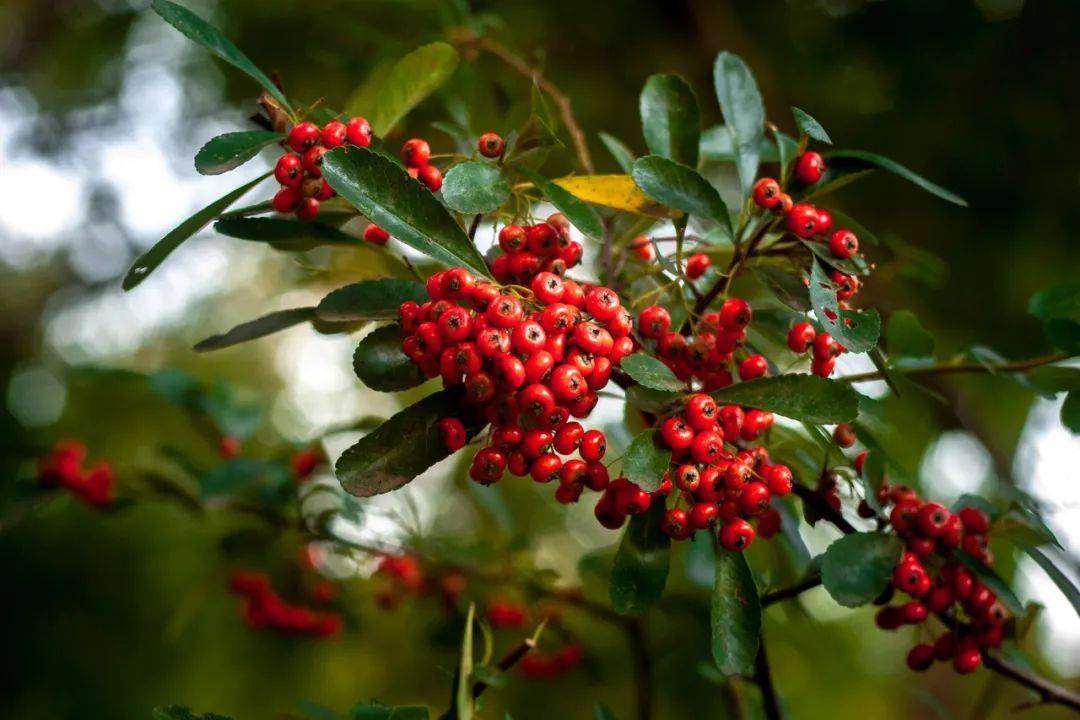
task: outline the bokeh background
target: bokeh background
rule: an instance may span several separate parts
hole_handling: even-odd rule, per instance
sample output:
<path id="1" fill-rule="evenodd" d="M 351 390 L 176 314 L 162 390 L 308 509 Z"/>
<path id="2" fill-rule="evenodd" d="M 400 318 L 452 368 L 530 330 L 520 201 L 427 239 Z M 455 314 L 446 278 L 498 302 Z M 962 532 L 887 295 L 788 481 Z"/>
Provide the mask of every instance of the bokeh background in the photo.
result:
<path id="1" fill-rule="evenodd" d="M 197 457 L 213 455 L 182 417 L 125 380 L 85 372 L 88 366 L 151 372 L 169 366 L 238 383 L 264 399 L 267 434 L 302 441 L 361 416 L 388 415 L 400 401 L 358 388 L 348 365 L 355 339 L 301 329 L 208 356 L 190 352 L 194 341 L 269 310 L 307 304 L 358 270 L 344 261 L 320 271 L 271 250 L 206 234 L 188 243 L 137 290 L 124 294 L 119 279 L 133 259 L 183 218 L 260 170 L 255 162 L 226 177 L 199 177 L 190 159 L 208 137 L 246 126 L 256 86 L 189 43 L 136 0 L 5 0 L 0 6 L 0 471 L 6 488 L 33 472 L 27 460 L 61 436 L 83 436 L 95 456 L 138 460 L 164 439 Z M 1035 290 L 1078 276 L 1080 100 L 1070 81 L 1080 73 L 1080 3 L 1013 0 L 938 2 L 515 1 L 472 3 L 475 22 L 537 64 L 570 96 L 600 168 L 615 171 L 595 132 L 610 132 L 642 151 L 636 98 L 648 74 L 675 71 L 693 82 L 709 125 L 720 120 L 711 85 L 712 58 L 723 48 L 743 55 L 757 75 L 771 118 L 790 131 L 790 104 L 815 115 L 841 146 L 880 151 L 960 194 L 972 205 L 962 210 L 884 175 L 843 191 L 837 203 L 884 238 L 904 239 L 904 262 L 887 265 L 864 292 L 864 304 L 916 311 L 946 357 L 978 342 L 1013 358 L 1049 351 L 1039 324 L 1025 312 Z M 251 634 L 240 624 L 217 545 L 234 520 L 198 520 L 154 502 L 103 520 L 77 502 L 56 501 L 23 518 L 4 513 L 0 542 L 7 651 L 0 660 L 0 716 L 16 718 L 136 718 L 175 700 L 242 718 L 274 717 L 311 698 L 339 711 L 364 698 L 443 705 L 455 650 L 434 636 L 432 607 L 381 614 L 359 593 L 356 623 L 339 642 L 313 643 Z M 986 693 L 1000 693 L 998 715 L 1026 697 L 987 672 L 960 679 L 943 669 L 914 681 L 902 664 L 908 640 L 875 632 L 868 611 L 842 611 L 820 591 L 809 594 L 804 611 L 771 610 L 766 624 L 777 683 L 793 718 L 987 718 Z M 1057 422 L 1057 403 L 993 378 L 968 378 L 939 385 L 959 411 L 936 410 L 921 445 L 920 476 L 941 500 L 1013 483 L 1037 496 L 1065 546 L 1062 567 L 1075 575 L 1080 548 L 1080 443 Z M 339 105 L 378 64 L 445 35 L 460 19 L 466 0 L 381 2 L 223 0 L 185 3 L 221 27 L 261 67 L 278 71 L 290 96 Z M 625 718 L 632 687 L 618 636 L 602 629 L 586 643 L 597 659 L 586 670 L 552 684 L 517 681 L 489 698 L 485 717 L 512 708 L 515 718 L 589 717 L 596 698 Z M 487 58 L 466 60 L 449 86 L 421 106 L 391 141 L 419 133 L 450 147 L 429 122 L 467 107 L 474 131 L 501 130 L 529 98 L 527 83 Z M 695 670 L 706 654 L 705 629 L 690 618 L 651 628 L 663 717 L 719 717 L 720 688 Z M 1028 647 L 1039 670 L 1073 683 L 1080 674 L 1080 620 L 1039 568 L 1025 558 L 1001 559 L 1022 598 L 1044 605 Z M 573 576 L 568 557 L 613 541 L 538 493 L 511 498 L 540 562 Z M 482 510 L 449 480 L 432 480 L 413 494 L 426 528 L 488 522 Z M 806 530 L 807 543 L 820 550 L 831 536 Z M 1065 717 L 1063 712 L 1039 708 L 1028 717 Z M 389 520 L 374 531 L 393 536 Z"/>

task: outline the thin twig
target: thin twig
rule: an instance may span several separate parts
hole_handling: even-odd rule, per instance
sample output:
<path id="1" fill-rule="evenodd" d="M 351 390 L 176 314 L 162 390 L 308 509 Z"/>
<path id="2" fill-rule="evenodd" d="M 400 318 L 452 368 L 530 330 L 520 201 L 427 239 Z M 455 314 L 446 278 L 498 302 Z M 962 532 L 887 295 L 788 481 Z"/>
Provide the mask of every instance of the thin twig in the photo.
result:
<path id="1" fill-rule="evenodd" d="M 1029 359 L 992 365 L 988 365 L 976 362 L 952 363 L 945 363 L 921 367 L 903 368 L 890 368 L 891 372 L 912 376 L 942 375 L 976 373 L 997 373 L 1022 372 L 1046 365 L 1062 361 L 1070 358 L 1070 354 L 1062 352 Z M 851 383 L 855 383 L 883 379 L 885 375 L 879 371 L 873 371 L 864 373 L 839 377 L 838 380 Z"/>
<path id="2" fill-rule="evenodd" d="M 761 691 L 763 702 L 763 711 L 767 720 L 782 720 L 783 715 L 779 702 L 779 698 L 776 691 L 767 657 L 763 634 L 759 640 L 759 645 L 756 659 L 754 681 Z"/>
<path id="3" fill-rule="evenodd" d="M 783 588 L 767 593 L 761 597 L 761 604 L 763 608 L 779 602 L 797 597 L 802 593 L 820 585 L 822 582 L 820 575 L 813 575 L 791 586 Z"/>
<path id="4" fill-rule="evenodd" d="M 648 720 L 652 717 L 653 695 L 653 684 L 652 679 L 653 673 L 651 656 L 648 651 L 642 622 L 636 618 L 631 618 L 624 624 L 632 660 L 634 673 L 634 682 L 636 690 L 636 717 L 640 720 Z"/>

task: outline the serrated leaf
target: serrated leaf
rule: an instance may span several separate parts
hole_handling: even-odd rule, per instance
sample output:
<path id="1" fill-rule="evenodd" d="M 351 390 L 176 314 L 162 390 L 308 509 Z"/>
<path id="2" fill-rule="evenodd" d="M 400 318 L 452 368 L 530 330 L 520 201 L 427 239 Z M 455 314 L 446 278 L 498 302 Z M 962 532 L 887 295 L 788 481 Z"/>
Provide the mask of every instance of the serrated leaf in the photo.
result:
<path id="1" fill-rule="evenodd" d="M 701 128 L 700 112 L 696 97 L 687 82 L 681 77 L 671 74 L 656 74 L 648 77 L 641 94 L 639 104 L 643 133 L 647 146 L 652 154 L 665 157 L 690 167 L 697 167 Z"/>
<path id="2" fill-rule="evenodd" d="M 612 135 L 601 131 L 598 135 L 601 140 L 623 172 L 629 174 L 631 170 L 635 157 L 634 153 L 620 140 Z"/>
<path id="3" fill-rule="evenodd" d="M 194 235 L 255 186 L 271 174 L 266 173 L 219 198 L 184 221 L 137 259 L 123 279 L 122 287 L 125 291 L 135 287 L 148 277 L 173 251 L 189 238 Z"/>
<path id="4" fill-rule="evenodd" d="M 401 348 L 403 339 L 400 326 L 393 324 L 378 328 L 363 338 L 358 345 L 353 357 L 353 368 L 358 378 L 368 387 L 378 391 L 389 392 L 405 390 L 423 383 L 426 379 L 420 368 L 406 356 Z"/>
<path id="5" fill-rule="evenodd" d="M 875 309 L 858 312 L 840 309 L 836 296 L 837 287 L 825 273 L 819 261 L 813 261 L 811 267 L 811 273 L 809 289 L 809 298 L 818 320 L 822 325 L 848 352 L 863 353 L 875 346 L 880 332 L 880 317 Z"/>
<path id="6" fill-rule="evenodd" d="M 223 134 L 210 139 L 197 153 L 194 160 L 195 168 L 200 174 L 209 175 L 221 174 L 238 167 L 254 157 L 266 146 L 278 142 L 284 138 L 283 134 L 266 131 L 243 131 Z"/>
<path id="7" fill-rule="evenodd" d="M 216 350 L 263 337 L 302 323 L 315 319 L 316 311 L 315 307 L 303 307 L 274 312 L 236 326 L 224 333 L 211 336 L 201 341 L 194 346 L 194 350 L 201 352 Z"/>
<path id="8" fill-rule="evenodd" d="M 1044 320 L 1059 319 L 1070 320 L 1074 322 L 1080 322 L 1080 282 L 1073 281 L 1056 285 L 1037 292 L 1030 299 L 1028 309 L 1031 314 Z"/>
<path id="9" fill-rule="evenodd" d="M 407 301 L 412 301 L 422 305 L 428 298 L 424 284 L 414 280 L 384 278 L 354 283 L 334 290 L 320 301 L 316 309 L 317 316 L 323 320 L 343 322 L 390 320 L 397 317 L 400 306 Z"/>
<path id="10" fill-rule="evenodd" d="M 935 344 L 933 336 L 923 328 L 916 315 L 908 310 L 899 310 L 890 315 L 886 327 L 886 349 L 892 358 L 904 357 L 923 358 L 932 356 Z"/>
<path id="11" fill-rule="evenodd" d="M 454 166 L 445 175 L 442 187 L 443 198 L 448 207 L 458 212 L 470 214 L 492 212 L 504 204 L 510 198 L 511 188 L 498 167 L 489 163 L 477 161 L 467 161 Z"/>
<path id="12" fill-rule="evenodd" d="M 336 192 L 370 219 L 397 239 L 447 266 L 463 266 L 480 275 L 490 277 L 486 264 L 475 246 L 442 204 L 421 184 L 409 176 L 404 169 L 385 157 L 366 148 L 339 147 L 324 155 L 322 170 L 323 176 Z"/>
<path id="13" fill-rule="evenodd" d="M 1024 611 L 1023 605 L 1007 582 L 1003 579 L 991 568 L 964 552 L 958 550 L 954 555 L 974 573 L 980 582 L 989 588 L 1014 616 L 1021 616 Z"/>
<path id="14" fill-rule="evenodd" d="M 670 537 L 661 530 L 661 522 L 666 511 L 663 502 L 654 502 L 647 512 L 632 517 L 620 543 L 613 566 L 610 590 L 611 606 L 620 614 L 636 615 L 642 613 L 662 596 L 670 566 Z"/>
<path id="15" fill-rule="evenodd" d="M 916 185 L 925 191 L 946 201 L 966 208 L 969 204 L 961 197 L 913 172 L 909 169 L 890 159 L 872 152 L 856 150 L 838 150 L 824 153 L 824 157 L 828 166 L 834 169 L 849 172 L 855 172 L 868 169 L 882 169 L 894 174 Z"/>
<path id="16" fill-rule="evenodd" d="M 717 547 L 715 576 L 710 608 L 711 644 L 713 658 L 718 669 L 726 676 L 740 675 L 749 677 L 753 674 L 760 640 L 762 618 L 760 600 L 750 567 L 743 552 L 730 552 Z"/>
<path id="17" fill-rule="evenodd" d="M 714 66 L 714 84 L 725 123 L 732 135 L 735 159 L 743 196 L 748 195 L 755 179 L 760 159 L 760 149 L 764 136 L 765 111 L 762 98 L 750 69 L 740 57 L 725 51 L 717 56 Z"/>
<path id="18" fill-rule="evenodd" d="M 656 390 L 674 392 L 684 389 L 685 383 L 679 380 L 667 366 L 659 360 L 643 353 L 635 353 L 623 359 L 620 366 L 628 375 L 643 386 Z"/>
<path id="19" fill-rule="evenodd" d="M 595 239 L 603 238 L 603 228 L 601 219 L 594 209 L 559 185 L 531 171 L 518 168 L 556 208 L 567 217 L 571 224 L 585 235 Z"/>
<path id="20" fill-rule="evenodd" d="M 823 585 L 837 603 L 846 607 L 855 607 L 869 603 L 881 594 L 889 583 L 903 551 L 903 544 L 895 535 L 877 532 L 847 534 L 833 542 L 824 553 L 821 564 L 821 574 Z"/>
<path id="21" fill-rule="evenodd" d="M 215 55 L 253 78 L 284 108 L 291 114 L 294 113 L 285 96 L 269 78 L 241 51 L 216 28 L 188 9 L 167 0 L 153 0 L 152 7 L 159 16 L 190 39 L 198 43 Z"/>
<path id="22" fill-rule="evenodd" d="M 1026 546 L 1024 550 L 1047 574 L 1071 604 L 1076 614 L 1080 617 L 1080 590 L 1058 566 L 1046 555 L 1034 547 Z"/>
<path id="23" fill-rule="evenodd" d="M 648 429 L 635 436 L 622 458 L 622 474 L 647 492 L 654 492 L 659 486 L 671 460 L 671 451 L 658 443 L 655 430 Z"/>
<path id="24" fill-rule="evenodd" d="M 359 497 L 368 497 L 392 491 L 409 483 L 417 476 L 450 454 L 443 444 L 437 424 L 444 417 L 461 417 L 464 404 L 460 388 L 435 393 L 394 415 L 343 453 L 337 462 L 335 468 L 338 479 L 346 491 Z M 466 427 L 468 438 L 474 436 L 483 425 L 468 420 Z"/>
<path id="25" fill-rule="evenodd" d="M 654 217 L 673 217 L 678 214 L 649 198 L 636 184 L 631 176 L 627 175 L 576 175 L 556 179 L 551 182 L 566 190 L 579 199 L 589 203 L 627 212 Z"/>
<path id="26" fill-rule="evenodd" d="M 828 144 L 832 144 L 831 139 L 819 122 L 806 112 L 797 107 L 792 106 L 792 111 L 796 125 L 800 132 L 815 140 Z"/>
<path id="27" fill-rule="evenodd" d="M 345 113 L 351 115 L 364 115 L 369 121 L 375 136 L 384 136 L 410 111 L 445 83 L 457 68 L 459 57 L 457 51 L 451 46 L 441 41 L 418 47 L 400 59 L 376 81 L 372 87 L 361 87 L 346 104 Z"/>
<path id="28" fill-rule="evenodd" d="M 749 406 L 813 424 L 828 424 L 852 421 L 858 413 L 858 395 L 848 384 L 814 375 L 789 374 L 773 377 L 767 377 L 733 384 L 715 391 L 710 395 L 720 403 Z"/>
<path id="29" fill-rule="evenodd" d="M 732 237 L 731 223 L 727 208 L 716 189 L 694 169 L 659 156 L 651 155 L 636 160 L 633 166 L 632 175 L 634 181 L 649 197 L 673 209 L 695 216 L 716 221 L 728 239 Z"/>

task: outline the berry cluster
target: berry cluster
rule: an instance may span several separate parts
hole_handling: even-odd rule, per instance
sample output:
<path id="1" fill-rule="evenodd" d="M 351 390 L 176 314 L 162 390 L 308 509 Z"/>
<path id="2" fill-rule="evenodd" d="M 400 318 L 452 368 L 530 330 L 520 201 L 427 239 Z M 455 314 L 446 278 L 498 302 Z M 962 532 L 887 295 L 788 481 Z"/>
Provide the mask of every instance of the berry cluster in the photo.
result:
<path id="1" fill-rule="evenodd" d="M 540 272 L 547 272 L 563 278 L 567 270 L 580 262 L 583 252 L 582 245 L 571 239 L 569 221 L 560 213 L 554 213 L 546 221 L 527 226 L 509 225 L 502 228 L 498 235 L 498 244 L 502 252 L 496 255 L 491 264 L 492 275 L 501 283 L 515 283 L 528 286 Z"/>
<path id="2" fill-rule="evenodd" d="M 90 505 L 96 507 L 107 506 L 112 500 L 114 477 L 111 466 L 106 461 L 100 461 L 88 470 L 82 468 L 87 456 L 87 447 L 78 441 L 62 441 L 57 443 L 51 454 L 39 460 L 37 475 L 38 481 L 45 487 L 65 487 Z"/>
<path id="3" fill-rule="evenodd" d="M 788 332 L 787 341 L 789 349 L 798 354 L 812 351 L 811 370 L 813 374 L 823 377 L 829 377 L 835 369 L 837 358 L 847 350 L 827 332 L 818 332 L 810 322 L 802 321 L 792 326 Z"/>
<path id="4" fill-rule="evenodd" d="M 274 176 L 282 188 L 273 196 L 272 207 L 279 213 L 294 213 L 299 219 L 310 220 L 318 215 L 321 202 L 333 197 L 334 191 L 322 176 L 321 168 L 323 155 L 331 149 L 347 144 L 368 148 L 372 139 L 371 126 L 364 117 L 353 117 L 346 123 L 335 120 L 328 122 L 321 128 L 313 122 L 302 122 L 293 126 L 287 136 L 286 143 L 291 151 L 282 155 L 275 165 Z"/>
<path id="5" fill-rule="evenodd" d="M 375 599 L 378 605 L 385 610 L 393 610 L 407 597 L 418 597 L 433 593 L 438 594 L 446 607 L 452 607 L 465 590 L 467 582 L 464 576 L 458 570 L 448 570 L 430 574 L 425 572 L 418 559 L 409 555 L 386 555 L 381 558 L 374 575 L 379 581 L 379 586 L 375 593 Z"/>
<path id="6" fill-rule="evenodd" d="M 732 368 L 737 351 L 742 356 L 735 368 L 740 380 L 751 380 L 764 376 L 769 368 L 763 355 L 741 353 L 740 348 L 745 338 L 745 331 L 752 318 L 752 311 L 749 304 L 741 298 L 730 298 L 723 303 L 719 312 L 705 314 L 698 323 L 696 335 L 688 337 L 671 328 L 672 320 L 667 310 L 660 306 L 650 306 L 643 309 L 638 316 L 638 329 L 641 336 L 655 342 L 656 354 L 680 380 L 687 381 L 697 378 L 706 392 L 729 386 L 733 381 Z"/>
<path id="7" fill-rule="evenodd" d="M 935 660 L 950 661 L 957 673 L 971 673 L 982 664 L 982 650 L 998 647 L 1003 640 L 1003 626 L 1009 614 L 992 590 L 977 580 L 975 573 L 956 560 L 954 553 L 959 549 L 982 564 L 991 564 L 992 557 L 987 547 L 987 534 L 990 528 L 989 516 L 976 508 L 966 507 L 954 514 L 938 503 L 922 501 L 909 487 L 883 487 L 878 500 L 893 504 L 887 520 L 897 534 L 905 541 L 906 551 L 894 571 L 892 582 L 878 602 L 885 605 L 876 615 L 876 623 L 882 629 L 893 630 L 905 624 L 921 624 L 932 614 L 942 617 L 951 629 L 938 637 L 935 642 L 918 644 L 908 653 L 907 664 L 914 670 L 926 670 Z M 912 598 L 907 603 L 888 605 L 897 590 Z"/>
<path id="8" fill-rule="evenodd" d="M 265 574 L 248 571 L 236 571 L 230 577 L 230 589 L 244 599 L 243 611 L 244 617 L 250 628 L 258 630 L 272 630 L 285 635 L 327 637 L 339 634 L 343 628 L 343 619 L 336 613 L 318 611 L 306 606 L 289 604 L 273 591 Z M 319 584 L 312 595 L 316 601 L 326 601 L 332 598 Z"/>
<path id="9" fill-rule="evenodd" d="M 616 365 L 633 350 L 632 319 L 613 290 L 566 281 L 550 271 L 535 274 L 527 301 L 492 284 L 477 280 L 467 270 L 456 268 L 433 275 L 427 282 L 428 303 L 404 302 L 399 311 L 404 334 L 403 352 L 430 377 L 441 376 L 445 387 L 463 385 L 467 408 L 493 426 L 485 446 L 474 457 L 469 475 L 482 485 L 498 481 L 506 471 L 544 483 L 561 480 L 555 497 L 563 503 L 576 502 L 585 486 L 599 491 L 609 483 L 606 468 L 600 462 L 607 448 L 603 432 L 585 429 L 569 417 L 586 418 L 598 401 L 597 392 L 607 385 Z M 467 438 L 464 422 L 448 417 L 440 423 L 443 441 L 451 452 L 463 447 Z M 577 452 L 581 458 L 564 461 L 561 457 Z"/>

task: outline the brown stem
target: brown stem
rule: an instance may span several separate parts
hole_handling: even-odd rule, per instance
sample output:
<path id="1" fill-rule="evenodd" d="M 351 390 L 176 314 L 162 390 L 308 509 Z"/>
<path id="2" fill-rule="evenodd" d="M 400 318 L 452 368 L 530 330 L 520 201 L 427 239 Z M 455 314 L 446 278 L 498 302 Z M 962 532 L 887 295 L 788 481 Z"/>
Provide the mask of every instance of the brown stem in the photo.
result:
<path id="1" fill-rule="evenodd" d="M 745 246 L 745 251 L 740 252 L 740 246 L 736 244 L 736 249 L 725 273 L 703 294 L 697 300 L 693 308 L 693 316 L 699 316 L 723 293 L 728 291 L 736 275 L 746 261 L 752 256 L 757 245 L 767 233 L 774 221 L 770 221 L 762 225 L 747 242 Z M 689 317 L 683 327 L 684 332 L 689 328 L 690 320 Z"/>
<path id="2" fill-rule="evenodd" d="M 462 31 L 454 40 L 455 44 L 488 53 L 495 57 L 520 74 L 534 82 L 541 91 L 548 95 L 558 108 L 561 119 L 571 137 L 579 163 L 586 174 L 594 174 L 594 168 L 584 133 L 579 126 L 573 113 L 571 101 L 558 87 L 544 77 L 540 70 L 531 66 L 523 59 L 498 42 L 475 34 L 469 31 Z"/>
<path id="3" fill-rule="evenodd" d="M 771 605 L 785 600 L 794 598 L 804 592 L 820 585 L 822 581 L 819 575 L 814 575 L 786 588 L 783 588 L 767 593 L 761 597 L 761 603 L 762 607 L 767 607 Z"/>
<path id="4" fill-rule="evenodd" d="M 762 694 L 764 714 L 767 720 L 782 720 L 783 716 L 778 697 L 772 678 L 770 667 L 768 662 L 764 640 L 764 635 L 759 638 L 759 646 L 756 659 L 754 681 L 758 686 Z"/>
<path id="5" fill-rule="evenodd" d="M 904 368 L 890 368 L 891 372 L 903 374 L 909 376 L 926 376 L 974 373 L 1023 372 L 1037 367 L 1062 361 L 1068 359 L 1070 354 L 1062 352 L 1023 360 L 991 365 L 986 365 L 976 362 L 970 362 L 947 364 L 939 364 L 922 367 Z M 836 379 L 846 382 L 853 383 L 884 379 L 884 374 L 878 370 L 866 373 L 844 376 Z"/>
<path id="6" fill-rule="evenodd" d="M 823 518 L 827 520 L 847 535 L 858 531 L 842 516 L 843 515 L 829 504 L 819 492 L 801 483 L 794 483 L 793 491 L 805 504 L 809 505 Z"/>
<path id="7" fill-rule="evenodd" d="M 519 662 L 523 657 L 535 647 L 536 644 L 532 637 L 526 637 L 519 643 L 498 662 L 497 666 L 501 672 L 506 672 Z M 472 694 L 474 699 L 479 698 L 482 694 L 489 686 L 486 682 L 481 680 L 475 682 L 472 688 Z"/>

